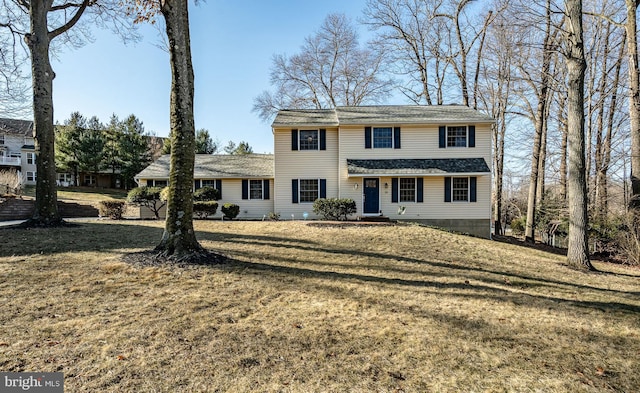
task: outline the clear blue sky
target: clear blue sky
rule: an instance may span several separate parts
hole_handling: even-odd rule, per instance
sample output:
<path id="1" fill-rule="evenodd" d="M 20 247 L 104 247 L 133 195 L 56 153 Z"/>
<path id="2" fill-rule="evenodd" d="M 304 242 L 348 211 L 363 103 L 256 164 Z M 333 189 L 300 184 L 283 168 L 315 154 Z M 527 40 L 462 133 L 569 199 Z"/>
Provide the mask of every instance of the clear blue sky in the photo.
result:
<path id="1" fill-rule="evenodd" d="M 245 140 L 259 153 L 273 152 L 271 126 L 262 122 L 251 112 L 254 97 L 270 87 L 269 80 L 272 55 L 282 53 L 289 55 L 297 53 L 305 38 L 315 32 L 329 13 L 343 13 L 350 17 L 359 31 L 363 44 L 369 32 L 357 23 L 365 6 L 366 0 L 326 0 L 317 2 L 300 0 L 286 0 L 270 1 L 248 0 L 232 1 L 210 0 L 190 8 L 192 51 L 195 75 L 195 116 L 196 128 L 207 128 L 212 136 L 224 145 L 230 140 L 237 142 Z M 169 107 L 170 67 L 167 54 L 155 46 L 159 41 L 157 30 L 144 25 L 141 29 L 143 37 L 141 42 L 125 45 L 120 38 L 108 31 L 94 30 L 95 41 L 79 49 L 66 49 L 52 62 L 56 76 L 54 83 L 54 102 L 55 120 L 61 123 L 75 110 L 88 117 L 95 115 L 106 123 L 113 112 L 121 118 L 134 114 L 144 122 L 145 129 L 161 136 L 169 136 Z"/>

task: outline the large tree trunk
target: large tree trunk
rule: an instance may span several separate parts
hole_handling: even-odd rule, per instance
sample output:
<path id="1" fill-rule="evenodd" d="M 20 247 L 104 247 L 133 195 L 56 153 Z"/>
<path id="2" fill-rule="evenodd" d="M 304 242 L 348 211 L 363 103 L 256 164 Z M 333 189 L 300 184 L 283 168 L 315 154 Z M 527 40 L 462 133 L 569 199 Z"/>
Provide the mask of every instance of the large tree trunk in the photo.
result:
<path id="1" fill-rule="evenodd" d="M 547 0 L 546 11 L 546 18 L 545 35 L 543 48 L 541 76 L 540 86 L 537 94 L 538 102 L 535 117 L 535 131 L 533 148 L 532 153 L 531 168 L 528 197 L 526 225 L 525 232 L 525 241 L 535 243 L 535 233 L 536 219 L 535 214 L 538 189 L 538 180 L 540 164 L 540 155 L 542 143 L 543 131 L 546 126 L 547 116 L 546 112 L 549 87 L 549 78 L 551 66 L 552 47 L 551 42 L 551 8 L 550 1 Z"/>
<path id="2" fill-rule="evenodd" d="M 638 5 L 637 0 L 625 0 L 627 11 L 627 20 L 625 25 L 627 37 L 628 66 L 630 82 L 629 83 L 629 107 L 630 123 L 631 145 L 631 197 L 629 202 L 629 206 L 636 219 L 640 219 L 640 111 L 640 79 L 638 61 L 637 38 L 637 21 L 636 12 Z"/>
<path id="3" fill-rule="evenodd" d="M 566 11 L 568 18 L 568 30 L 567 34 L 568 48 L 567 58 L 568 82 L 568 96 L 567 100 L 568 108 L 567 118 L 568 128 L 568 144 L 569 174 L 568 179 L 569 213 L 569 232 L 567 261 L 570 266 L 586 270 L 595 270 L 589 261 L 588 244 L 587 190 L 585 172 L 586 167 L 585 158 L 584 100 L 584 84 L 586 65 L 584 53 L 584 47 L 582 21 L 582 0 L 566 0 Z"/>
<path id="4" fill-rule="evenodd" d="M 166 23 L 166 31 L 169 44 L 172 79 L 170 104 L 171 148 L 169 191 L 165 229 L 161 242 L 155 249 L 165 256 L 177 259 L 185 259 L 204 251 L 196 239 L 193 223 L 193 176 L 195 156 L 195 130 L 193 108 L 194 86 L 194 78 L 190 48 L 188 9 L 187 0 L 165 0 L 160 7 Z"/>
<path id="5" fill-rule="evenodd" d="M 36 181 L 36 204 L 33 216 L 26 225 L 43 226 L 55 226 L 63 223 L 57 208 L 56 174 L 55 169 L 53 103 L 52 91 L 53 80 L 55 75 L 50 63 L 49 52 L 50 38 L 48 30 L 47 16 L 52 0 L 32 1 L 29 9 L 30 17 L 30 34 L 25 37 L 26 42 L 30 50 L 32 67 L 34 127 L 37 176 Z"/>

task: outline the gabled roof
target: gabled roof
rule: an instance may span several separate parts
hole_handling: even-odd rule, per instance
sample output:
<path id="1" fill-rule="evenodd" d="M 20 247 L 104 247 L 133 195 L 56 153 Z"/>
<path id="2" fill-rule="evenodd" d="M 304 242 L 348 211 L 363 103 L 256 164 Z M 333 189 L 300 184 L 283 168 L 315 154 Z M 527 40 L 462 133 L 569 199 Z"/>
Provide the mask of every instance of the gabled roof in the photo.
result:
<path id="1" fill-rule="evenodd" d="M 480 123 L 494 123 L 493 119 L 483 113 L 466 106 L 456 105 L 423 106 L 413 105 L 383 105 L 381 106 L 366 106 L 338 107 L 334 109 L 298 110 L 283 110 L 279 111 L 272 125 L 273 128 L 284 127 L 319 126 L 335 127 L 345 125 L 361 125 L 392 124 L 396 125 L 409 124 L 443 124 L 467 122 Z"/>
<path id="2" fill-rule="evenodd" d="M 9 119 L 5 118 L 0 118 L 0 133 L 19 135 L 30 137 L 33 137 L 33 122 L 28 120 Z"/>
<path id="3" fill-rule="evenodd" d="M 270 154 L 223 155 L 196 154 L 195 158 L 194 173 L 194 178 L 199 179 L 240 178 L 274 178 L 274 156 Z M 170 161 L 170 155 L 163 155 L 134 177 L 137 179 L 165 179 L 169 177 Z"/>
<path id="4" fill-rule="evenodd" d="M 355 159 L 347 159 L 348 174 L 351 176 L 370 175 L 432 175 L 455 174 L 473 174 L 490 173 L 489 167 L 483 158 L 469 158 L 455 159 L 373 159 L 369 160 Z"/>

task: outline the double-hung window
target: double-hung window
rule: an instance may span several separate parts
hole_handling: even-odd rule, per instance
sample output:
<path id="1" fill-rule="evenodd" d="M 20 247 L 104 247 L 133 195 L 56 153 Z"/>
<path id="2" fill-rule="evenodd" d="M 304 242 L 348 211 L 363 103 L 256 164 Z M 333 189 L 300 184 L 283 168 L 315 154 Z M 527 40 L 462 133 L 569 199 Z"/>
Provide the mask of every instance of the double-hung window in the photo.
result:
<path id="1" fill-rule="evenodd" d="M 36 172 L 32 171 L 27 171 L 26 174 L 26 180 L 30 182 L 35 182 L 36 180 Z"/>
<path id="2" fill-rule="evenodd" d="M 365 132 L 364 137 L 366 149 L 400 149 L 401 145 L 401 131 L 400 127 L 365 127 Z"/>
<path id="3" fill-rule="evenodd" d="M 300 130 L 299 143 L 299 150 L 319 150 L 319 141 L 318 130 Z"/>
<path id="4" fill-rule="evenodd" d="M 391 127 L 373 127 L 373 148 L 393 148 L 393 131 Z"/>
<path id="5" fill-rule="evenodd" d="M 399 178 L 399 202 L 416 202 L 416 178 Z"/>
<path id="6" fill-rule="evenodd" d="M 413 202 L 423 203 L 424 199 L 424 179 L 421 177 L 410 177 L 406 178 L 392 178 L 392 203 Z"/>
<path id="7" fill-rule="evenodd" d="M 445 202 L 477 202 L 477 177 L 472 176 L 470 177 L 445 177 Z"/>
<path id="8" fill-rule="evenodd" d="M 0 134 L 0 145 L 4 145 L 5 143 L 5 134 Z"/>
<path id="9" fill-rule="evenodd" d="M 326 150 L 326 129 L 313 129 L 301 130 L 293 129 L 291 132 L 291 149 L 295 151 L 298 150 Z"/>
<path id="10" fill-rule="evenodd" d="M 270 199 L 270 179 L 242 179 L 242 200 L 266 200 Z"/>
<path id="11" fill-rule="evenodd" d="M 35 163 L 36 157 L 35 153 L 29 152 L 27 152 L 26 155 L 27 164 L 32 165 L 36 164 Z"/>
<path id="12" fill-rule="evenodd" d="M 292 203 L 311 203 L 320 198 L 326 198 L 327 190 L 327 183 L 326 179 L 292 179 Z"/>
<path id="13" fill-rule="evenodd" d="M 469 201 L 469 179 L 465 177 L 463 178 L 452 178 L 452 201 L 456 202 L 457 201 L 463 201 L 465 202 Z"/>
<path id="14" fill-rule="evenodd" d="M 300 182 L 300 203 L 311 203 L 315 201 L 315 200 L 319 198 L 319 184 L 318 179 L 300 179 L 299 184 Z"/>
<path id="15" fill-rule="evenodd" d="M 459 125 L 455 126 L 439 126 L 439 147 L 443 148 L 475 147 L 475 126 L 471 125 L 468 126 L 464 125 Z"/>

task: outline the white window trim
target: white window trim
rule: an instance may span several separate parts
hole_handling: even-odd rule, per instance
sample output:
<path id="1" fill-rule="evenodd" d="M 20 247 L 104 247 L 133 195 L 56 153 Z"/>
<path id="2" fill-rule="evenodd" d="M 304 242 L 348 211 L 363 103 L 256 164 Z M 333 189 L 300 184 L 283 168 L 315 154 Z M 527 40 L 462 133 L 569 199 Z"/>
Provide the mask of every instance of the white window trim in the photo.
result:
<path id="1" fill-rule="evenodd" d="M 398 196 L 397 194 L 398 203 L 417 203 L 417 194 L 418 188 L 417 181 L 417 177 L 399 177 L 398 180 Z M 414 192 L 413 201 L 401 201 L 401 180 L 404 179 L 413 179 L 414 181 Z"/>
<path id="2" fill-rule="evenodd" d="M 248 200 L 264 200 L 264 180 L 262 179 L 248 179 Z M 251 193 L 251 184 L 252 180 L 254 182 L 260 182 L 261 197 L 259 198 L 252 198 Z"/>
<path id="3" fill-rule="evenodd" d="M 32 181 L 37 181 L 37 172 L 35 171 L 26 171 L 25 173 L 25 177 L 26 181 Z M 30 180 L 29 177 L 32 177 L 32 179 Z M 31 173 L 31 176 L 30 175 Z"/>
<path id="4" fill-rule="evenodd" d="M 36 165 L 36 156 L 35 152 L 27 152 L 26 155 L 26 159 L 27 165 Z"/>
<path id="5" fill-rule="evenodd" d="M 395 149 L 395 145 L 394 128 L 393 126 L 372 126 L 371 129 L 371 148 L 374 149 L 387 150 L 391 149 Z M 391 146 L 389 147 L 375 147 L 375 129 L 380 129 L 382 128 L 389 128 L 391 131 Z"/>
<path id="6" fill-rule="evenodd" d="M 320 187 L 321 179 L 319 178 L 315 179 L 311 178 L 299 178 L 298 181 L 298 203 L 303 204 L 312 204 L 316 201 L 314 200 L 320 199 Z M 315 180 L 317 183 L 317 193 L 316 198 L 312 201 L 302 201 L 301 196 L 302 191 L 301 182 L 303 180 Z"/>
<path id="7" fill-rule="evenodd" d="M 458 176 L 456 177 L 451 177 L 451 202 L 454 203 L 470 203 L 471 186 L 471 182 L 470 177 L 466 176 Z M 467 179 L 467 188 L 466 186 L 467 194 L 467 199 L 465 200 L 455 200 L 454 197 L 454 179 Z"/>
<path id="8" fill-rule="evenodd" d="M 298 132 L 298 151 L 319 151 L 320 149 L 320 130 L 318 129 L 300 129 L 296 132 Z M 301 147 L 302 143 L 302 139 L 301 134 L 304 131 L 315 131 L 317 136 L 317 148 L 315 149 L 302 149 Z"/>
<path id="9" fill-rule="evenodd" d="M 469 125 L 465 125 L 461 124 L 459 125 L 448 125 L 444 127 L 446 127 L 445 138 L 445 148 L 450 148 L 454 149 L 459 148 L 468 148 L 469 146 Z M 465 127 L 465 146 L 449 146 L 448 142 L 449 140 L 449 128 L 453 128 L 454 127 Z"/>

